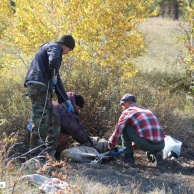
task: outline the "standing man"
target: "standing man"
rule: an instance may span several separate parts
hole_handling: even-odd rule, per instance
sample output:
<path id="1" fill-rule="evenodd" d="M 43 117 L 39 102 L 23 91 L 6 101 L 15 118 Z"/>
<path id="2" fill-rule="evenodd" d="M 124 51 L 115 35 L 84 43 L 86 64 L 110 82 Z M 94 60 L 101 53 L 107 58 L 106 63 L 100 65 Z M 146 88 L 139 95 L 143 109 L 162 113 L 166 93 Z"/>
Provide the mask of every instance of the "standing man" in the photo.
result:
<path id="1" fill-rule="evenodd" d="M 126 94 L 121 98 L 120 104 L 122 105 L 123 111 L 120 117 L 116 128 L 112 135 L 109 139 L 109 149 L 113 149 L 117 143 L 117 141 L 121 135 L 121 139 L 123 148 L 124 156 L 122 160 L 132 166 L 136 163 L 133 154 L 133 146 L 134 142 L 138 149 L 141 149 L 147 152 L 147 156 L 151 163 L 160 158 L 159 152 L 163 150 L 165 145 L 164 140 L 165 135 L 161 126 L 156 116 L 149 110 L 145 108 L 141 107 L 136 104 L 136 97 L 131 94 Z"/>
<path id="2" fill-rule="evenodd" d="M 64 107 L 67 102 L 69 112 L 73 112 L 74 110 L 73 106 L 67 95 L 60 78 L 59 71 L 62 61 L 62 55 L 67 54 L 75 48 L 75 42 L 72 36 L 67 34 L 60 37 L 57 42 L 48 42 L 44 43 L 36 53 L 31 63 L 25 79 L 24 86 L 27 87 L 28 95 L 31 100 L 32 104 L 32 125 L 30 141 L 30 149 L 33 149 L 32 155 L 36 155 L 40 153 L 42 147 L 39 149 L 34 149 L 36 147 L 46 143 L 47 148 L 47 152 L 53 154 L 57 146 L 57 138 L 60 131 L 60 120 L 52 105 L 52 96 L 56 93 L 58 100 L 60 104 L 64 103 Z M 63 102 L 65 97 L 66 103 Z"/>

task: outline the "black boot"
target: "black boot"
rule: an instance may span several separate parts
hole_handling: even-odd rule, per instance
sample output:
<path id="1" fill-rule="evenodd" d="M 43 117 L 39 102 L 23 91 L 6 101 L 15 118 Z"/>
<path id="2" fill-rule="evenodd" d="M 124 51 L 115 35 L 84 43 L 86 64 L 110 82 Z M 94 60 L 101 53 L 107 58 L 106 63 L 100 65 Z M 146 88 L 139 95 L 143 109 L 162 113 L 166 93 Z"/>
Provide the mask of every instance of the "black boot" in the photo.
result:
<path id="1" fill-rule="evenodd" d="M 130 165 L 131 166 L 133 166 L 135 164 L 135 160 L 133 156 L 133 152 L 129 153 L 127 153 L 123 156 L 125 157 L 122 157 L 122 161 Z"/>
<path id="2" fill-rule="evenodd" d="M 158 151 L 160 152 L 146 152 L 146 155 L 149 161 L 149 162 L 153 163 L 156 162 L 157 164 L 161 162 L 162 160 L 163 162 L 163 158 L 162 151 Z"/>

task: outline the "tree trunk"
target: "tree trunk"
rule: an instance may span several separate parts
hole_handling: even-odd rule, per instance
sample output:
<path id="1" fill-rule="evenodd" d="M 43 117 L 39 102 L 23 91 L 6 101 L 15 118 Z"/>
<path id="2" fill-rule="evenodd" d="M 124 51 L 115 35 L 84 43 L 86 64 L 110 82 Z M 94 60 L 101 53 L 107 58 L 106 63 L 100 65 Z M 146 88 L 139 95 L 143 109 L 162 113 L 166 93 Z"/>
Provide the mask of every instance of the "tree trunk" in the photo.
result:
<path id="1" fill-rule="evenodd" d="M 179 5 L 177 1 L 174 1 L 174 20 L 178 20 L 179 18 Z"/>
<path id="2" fill-rule="evenodd" d="M 161 5 L 161 10 L 162 18 L 164 18 L 165 14 L 165 6 L 163 2 Z"/>

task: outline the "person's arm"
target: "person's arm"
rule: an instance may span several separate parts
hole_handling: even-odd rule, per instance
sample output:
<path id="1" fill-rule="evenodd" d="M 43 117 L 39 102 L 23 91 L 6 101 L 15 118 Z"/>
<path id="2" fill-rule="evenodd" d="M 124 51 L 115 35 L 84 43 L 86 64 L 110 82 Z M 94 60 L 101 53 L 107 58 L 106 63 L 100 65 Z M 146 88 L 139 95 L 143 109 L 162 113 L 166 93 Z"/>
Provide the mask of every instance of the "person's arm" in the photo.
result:
<path id="1" fill-rule="evenodd" d="M 109 145 L 112 150 L 116 145 L 118 141 L 118 140 L 121 135 L 123 131 L 126 126 L 127 116 L 125 111 L 124 110 L 120 117 L 116 128 L 113 133 L 109 139 L 109 143 L 110 143 Z"/>
<path id="2" fill-rule="evenodd" d="M 72 103 L 67 95 L 67 94 L 64 88 L 61 80 L 59 75 L 58 76 L 57 86 L 56 84 L 55 88 L 55 92 L 57 96 L 58 100 L 58 101 L 60 104 L 65 102 L 64 106 L 65 104 L 65 106 L 68 110 L 68 112 L 70 112 L 74 113 L 74 111 L 75 111 Z"/>
<path id="3" fill-rule="evenodd" d="M 52 82 L 54 83 L 52 84 L 56 84 L 58 80 L 57 81 L 58 72 L 59 74 L 59 69 L 61 65 L 62 57 L 62 49 L 58 46 L 60 45 L 49 43 L 47 51 L 48 59 L 49 70 Z"/>
<path id="4" fill-rule="evenodd" d="M 53 87 L 58 99 L 58 102 L 61 103 L 66 102 L 67 106 L 69 112 L 74 112 L 74 109 L 72 104 L 67 95 L 64 87 L 61 80 L 59 73 L 59 69 L 61 65 L 62 57 L 62 49 L 58 44 L 54 44 L 50 43 L 53 44 L 48 46 L 47 55 L 48 53 L 49 68 L 51 79 Z"/>
<path id="5" fill-rule="evenodd" d="M 66 102 L 65 101 L 66 99 L 66 101 L 70 99 L 68 97 L 66 91 L 63 85 L 59 74 L 57 77 L 57 86 L 55 90 L 58 100 L 59 104 Z"/>

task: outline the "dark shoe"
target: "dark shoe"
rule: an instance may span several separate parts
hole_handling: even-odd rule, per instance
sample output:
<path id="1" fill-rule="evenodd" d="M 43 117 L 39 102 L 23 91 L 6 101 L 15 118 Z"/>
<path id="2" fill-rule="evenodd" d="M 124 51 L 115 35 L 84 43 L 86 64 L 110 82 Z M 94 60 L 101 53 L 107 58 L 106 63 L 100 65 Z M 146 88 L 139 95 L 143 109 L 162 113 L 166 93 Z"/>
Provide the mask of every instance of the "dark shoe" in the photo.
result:
<path id="1" fill-rule="evenodd" d="M 146 151 L 146 155 L 149 161 L 149 162 L 153 163 L 157 160 L 156 159 L 155 153 L 147 152 Z"/>
<path id="2" fill-rule="evenodd" d="M 122 157 L 122 161 L 130 165 L 131 166 L 133 166 L 135 164 L 135 160 L 133 156 L 133 153 L 128 153 L 130 154 L 126 154 L 124 155 L 126 156 Z"/>
<path id="3" fill-rule="evenodd" d="M 149 161 L 149 162 L 154 163 L 154 162 L 158 163 L 162 161 L 163 160 L 163 156 L 162 151 L 158 152 L 146 152 L 146 155 Z"/>
<path id="4" fill-rule="evenodd" d="M 157 152 L 156 155 L 156 165 L 160 165 L 163 161 L 163 152 L 161 151 L 159 152 Z"/>
<path id="5" fill-rule="evenodd" d="M 47 154 L 47 159 L 53 162 L 56 162 L 56 160 L 55 156 L 56 150 L 54 150 L 47 152 L 46 156 Z"/>

